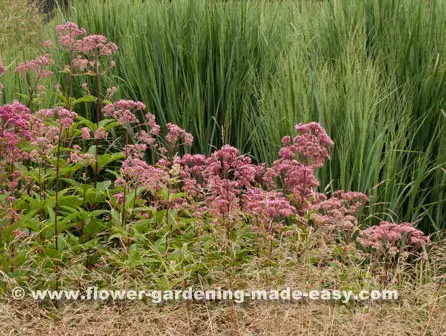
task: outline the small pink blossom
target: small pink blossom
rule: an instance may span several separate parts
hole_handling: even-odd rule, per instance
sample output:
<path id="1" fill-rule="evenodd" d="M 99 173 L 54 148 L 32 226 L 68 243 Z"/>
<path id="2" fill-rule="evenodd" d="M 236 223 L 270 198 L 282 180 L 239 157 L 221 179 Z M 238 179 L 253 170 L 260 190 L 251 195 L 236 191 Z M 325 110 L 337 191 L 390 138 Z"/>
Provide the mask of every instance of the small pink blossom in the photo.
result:
<path id="1" fill-rule="evenodd" d="M 168 123 L 167 125 L 168 129 L 168 133 L 166 136 L 166 140 L 170 147 L 171 146 L 175 146 L 180 143 L 179 142 L 181 139 L 185 145 L 191 146 L 193 141 L 193 136 L 189 133 L 180 128 L 179 126 L 174 124 Z"/>
<path id="2" fill-rule="evenodd" d="M 81 150 L 80 146 L 74 144 L 73 149 L 73 150 L 70 154 L 69 161 L 73 163 L 79 163 L 84 166 L 87 166 L 92 164 L 96 162 L 95 157 L 95 155 L 90 153 L 82 153 Z"/>
<path id="3" fill-rule="evenodd" d="M 128 127 L 129 124 L 139 122 L 135 114 L 137 111 L 141 111 L 145 109 L 145 105 L 142 103 L 129 100 L 120 100 L 114 103 L 106 105 L 102 110 L 105 116 L 110 116 L 116 119 L 118 123 L 124 126 Z"/>
<path id="4" fill-rule="evenodd" d="M 46 48 L 52 48 L 53 46 L 53 44 L 51 40 L 47 40 L 43 42 L 43 47 Z"/>
<path id="5" fill-rule="evenodd" d="M 102 126 L 95 131 L 94 137 L 96 140 L 105 139 L 107 138 L 108 134 Z"/>
<path id="6" fill-rule="evenodd" d="M 91 135 L 90 133 L 90 129 L 88 127 L 84 127 L 82 128 L 81 129 L 81 138 L 84 139 L 90 139 Z"/>
<path id="7" fill-rule="evenodd" d="M 49 77 L 53 74 L 52 71 L 47 70 L 46 67 L 47 67 L 53 63 L 53 61 L 48 55 L 46 56 L 40 56 L 33 60 L 25 62 L 21 62 L 15 69 L 16 74 L 17 73 L 24 73 L 31 72 L 36 73 L 36 75 L 40 78 Z"/>

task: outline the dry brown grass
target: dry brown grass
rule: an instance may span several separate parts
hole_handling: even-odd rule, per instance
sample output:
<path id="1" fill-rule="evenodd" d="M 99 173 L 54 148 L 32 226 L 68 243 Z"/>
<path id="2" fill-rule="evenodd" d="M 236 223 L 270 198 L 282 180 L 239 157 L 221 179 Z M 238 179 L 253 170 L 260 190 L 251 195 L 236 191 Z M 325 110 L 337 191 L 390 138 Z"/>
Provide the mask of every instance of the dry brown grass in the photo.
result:
<path id="1" fill-rule="evenodd" d="M 213 277 L 212 286 L 204 284 L 203 288 L 221 287 L 244 288 L 277 288 L 287 286 L 303 290 L 323 288 L 333 288 L 358 290 L 362 288 L 389 289 L 399 289 L 400 300 L 396 302 L 367 302 L 342 304 L 310 301 L 297 303 L 281 302 L 248 302 L 241 304 L 226 302 L 213 302 L 179 303 L 159 305 L 141 302 L 131 302 L 107 304 L 88 302 L 65 303 L 57 309 L 49 303 L 40 304 L 34 301 L 18 301 L 6 300 L 0 303 L 0 334 L 7 335 L 292 335 L 429 335 L 446 335 L 446 243 L 436 243 L 430 248 L 428 260 L 397 270 L 393 283 L 384 282 L 366 267 L 352 264 L 339 268 L 315 264 L 307 260 L 312 256 L 324 256 L 327 260 L 331 246 L 313 246 L 298 257 L 300 261 L 296 263 L 296 255 L 290 252 L 290 246 L 284 246 L 276 251 L 276 261 L 271 267 L 263 260 L 236 271 L 231 277 L 216 273 L 209 276 Z M 150 283 L 141 281 L 140 285 L 151 288 Z"/>
<path id="2" fill-rule="evenodd" d="M 331 304 L 313 303 L 292 304 L 288 303 L 252 303 L 239 305 L 208 303 L 166 305 L 162 307 L 142 303 L 121 305 L 76 304 L 66 306 L 59 310 L 39 307 L 35 302 L 8 302 L 0 304 L 0 329 L 4 335 L 226 335 L 390 335 L 446 335 L 446 295 L 438 296 L 438 288 L 429 284 L 417 287 L 413 293 L 408 289 L 401 292 L 402 300 L 398 303 L 375 303 L 370 305 L 349 307 Z"/>

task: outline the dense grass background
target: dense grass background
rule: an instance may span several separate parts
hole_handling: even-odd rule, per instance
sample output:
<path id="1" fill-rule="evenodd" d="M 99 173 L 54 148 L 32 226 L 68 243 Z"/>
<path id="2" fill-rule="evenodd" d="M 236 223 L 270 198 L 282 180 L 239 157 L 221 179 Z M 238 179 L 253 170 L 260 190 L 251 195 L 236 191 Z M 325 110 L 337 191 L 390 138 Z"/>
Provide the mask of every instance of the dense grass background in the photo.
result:
<path id="1" fill-rule="evenodd" d="M 320 121 L 336 144 L 331 160 L 319 175 L 322 186 L 332 189 L 356 190 L 368 193 L 376 204 L 369 209 L 370 218 L 417 221 L 424 230 L 431 231 L 446 227 L 446 120 L 445 116 L 446 24 L 446 3 L 442 1 L 397 0 L 263 1 L 209 1 L 77 0 L 72 2 L 69 13 L 59 13 L 49 27 L 66 19 L 74 21 L 92 33 L 103 34 L 120 46 L 116 70 L 107 80 L 120 86 L 120 97 L 143 100 L 162 123 L 175 122 L 194 134 L 196 141 L 193 151 L 207 153 L 223 143 L 229 143 L 252 155 L 257 160 L 270 162 L 276 158 L 282 135 L 293 133 L 293 127 L 296 122 Z M 6 80 L 8 97 L 20 89 L 15 79 L 10 75 Z M 10 47 L 6 54 L 16 55 Z"/>

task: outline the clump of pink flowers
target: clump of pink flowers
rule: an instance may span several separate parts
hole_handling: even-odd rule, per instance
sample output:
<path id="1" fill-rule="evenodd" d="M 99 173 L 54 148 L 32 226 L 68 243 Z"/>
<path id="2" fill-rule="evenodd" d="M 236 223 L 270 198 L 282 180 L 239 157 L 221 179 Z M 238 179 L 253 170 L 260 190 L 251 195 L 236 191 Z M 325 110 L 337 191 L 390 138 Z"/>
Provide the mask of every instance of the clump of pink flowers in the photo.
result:
<path id="1" fill-rule="evenodd" d="M 145 109 L 145 105 L 142 103 L 129 100 L 120 100 L 114 103 L 106 105 L 103 109 L 104 116 L 112 117 L 116 119 L 120 125 L 127 127 L 130 124 L 139 122 L 135 113 L 138 111 L 142 111 Z"/>
<path id="2" fill-rule="evenodd" d="M 354 231 L 358 229 L 358 222 L 357 215 L 360 210 L 369 202 L 369 198 L 365 194 L 357 192 L 344 192 L 342 189 L 333 193 L 333 195 L 329 198 L 322 194 L 316 195 L 314 202 L 310 205 L 308 209 L 310 213 L 309 219 L 315 226 L 323 229 L 331 233 L 343 234 L 345 239 L 349 241 Z"/>
<path id="3" fill-rule="evenodd" d="M 265 182 L 273 186 L 275 185 L 274 180 L 278 181 L 282 186 L 285 192 L 290 193 L 298 206 L 299 210 L 305 210 L 311 198 L 315 196 L 314 190 L 319 184 L 314 172 L 323 166 L 325 160 L 330 158 L 328 150 L 335 144 L 326 133 L 319 123 L 313 122 L 308 124 L 297 124 L 295 127 L 299 134 L 293 138 L 289 136 L 284 136 L 282 140 L 282 147 L 279 152 L 280 158 L 273 163 L 272 167 L 267 170 L 265 177 Z"/>
<path id="4" fill-rule="evenodd" d="M 292 139 L 288 136 L 285 136 L 282 141 L 283 146 L 279 153 L 282 159 L 293 159 L 297 158 L 302 164 L 312 166 L 315 168 L 321 168 L 326 160 L 330 158 L 328 151 L 334 144 L 331 138 L 327 134 L 320 124 L 315 122 L 313 122 L 306 124 L 296 124 L 295 129 L 300 133 Z"/>
<path id="5" fill-rule="evenodd" d="M 27 73 L 32 72 L 36 75 L 38 79 L 40 79 L 52 76 L 53 72 L 46 68 L 54 62 L 50 58 L 47 54 L 46 56 L 40 56 L 35 59 L 25 62 L 19 63 L 15 69 L 15 73 Z"/>
<path id="6" fill-rule="evenodd" d="M 423 246 L 429 243 L 429 237 L 425 236 L 423 232 L 417 229 L 410 223 L 393 223 L 385 221 L 381 221 L 379 225 L 370 227 L 360 232 L 359 242 L 363 247 L 368 248 L 376 252 L 392 256 L 403 253 L 411 253 L 416 251 Z"/>
<path id="7" fill-rule="evenodd" d="M 14 102 L 13 104 L 8 104 L 0 107 L 0 157 L 11 162 L 18 160 L 23 157 L 24 153 L 18 146 L 22 140 L 31 140 L 31 121 L 33 117 L 29 108 L 18 102 Z"/>
<path id="8" fill-rule="evenodd" d="M 283 227 L 283 223 L 285 219 L 290 217 L 296 213 L 296 209 L 290 204 L 290 200 L 282 193 L 277 191 L 266 191 L 260 188 L 250 188 L 243 196 L 243 211 L 251 217 L 253 221 L 252 230 L 262 235 L 269 240 L 273 240 L 275 233 Z"/>
<path id="9" fill-rule="evenodd" d="M 68 22 L 65 24 L 56 26 L 56 33 L 58 37 L 58 43 L 69 51 L 73 49 L 77 39 L 82 36 L 87 34 L 86 30 L 78 27 L 78 25 L 72 22 Z"/>
<path id="10" fill-rule="evenodd" d="M 109 42 L 105 36 L 101 35 L 88 35 L 81 39 L 76 41 L 73 48 L 76 51 L 85 54 L 95 54 L 98 56 L 110 56 L 117 52 L 118 48 L 115 43 Z"/>
<path id="11" fill-rule="evenodd" d="M 167 173 L 163 170 L 150 165 L 138 158 L 134 158 L 132 159 L 128 159 L 123 162 L 121 170 L 124 179 L 118 181 L 118 184 L 122 184 L 126 186 L 133 187 L 141 187 L 147 190 L 153 191 L 158 190 L 164 185 L 167 184 L 168 177 Z"/>
<path id="12" fill-rule="evenodd" d="M 190 146 L 192 145 L 193 140 L 193 136 L 189 133 L 180 128 L 179 126 L 171 123 L 167 123 L 168 133 L 165 138 L 167 143 L 172 147 L 176 146 L 181 140 L 185 145 Z"/>

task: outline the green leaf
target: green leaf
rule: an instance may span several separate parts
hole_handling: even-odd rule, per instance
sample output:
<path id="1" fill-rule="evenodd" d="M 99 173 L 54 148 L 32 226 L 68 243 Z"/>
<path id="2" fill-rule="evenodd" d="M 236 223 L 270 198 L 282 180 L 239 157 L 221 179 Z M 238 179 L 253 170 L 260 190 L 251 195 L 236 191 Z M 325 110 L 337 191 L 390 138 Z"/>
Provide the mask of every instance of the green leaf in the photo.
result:
<path id="1" fill-rule="evenodd" d="M 66 97 L 63 95 L 57 92 L 51 91 L 52 92 L 48 92 L 48 93 L 57 97 L 66 105 L 68 105 L 68 101 L 67 97 Z"/>
<path id="2" fill-rule="evenodd" d="M 101 170 L 106 166 L 111 163 L 118 160 L 122 159 L 125 157 L 124 153 L 117 153 L 109 154 L 107 153 L 100 156 L 99 155 L 98 162 L 98 169 Z"/>
<path id="3" fill-rule="evenodd" d="M 91 103 L 96 101 L 96 97 L 89 95 L 87 95 L 80 98 L 74 100 L 71 104 L 73 106 L 75 106 L 81 103 Z"/>

